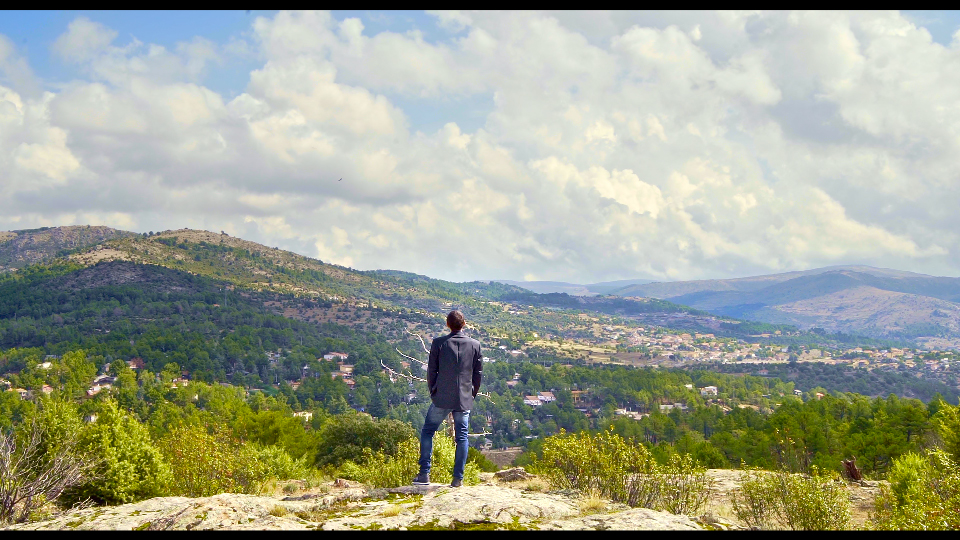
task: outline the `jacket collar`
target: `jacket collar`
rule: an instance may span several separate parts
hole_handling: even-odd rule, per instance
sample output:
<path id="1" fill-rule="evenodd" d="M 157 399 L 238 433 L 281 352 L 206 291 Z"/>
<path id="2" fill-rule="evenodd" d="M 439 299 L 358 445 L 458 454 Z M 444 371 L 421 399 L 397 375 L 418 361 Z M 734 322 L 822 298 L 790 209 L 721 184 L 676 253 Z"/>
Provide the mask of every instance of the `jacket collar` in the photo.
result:
<path id="1" fill-rule="evenodd" d="M 455 332 L 451 331 L 449 335 L 449 336 L 462 335 L 463 335 L 463 331 L 462 329 L 460 330 Z"/>

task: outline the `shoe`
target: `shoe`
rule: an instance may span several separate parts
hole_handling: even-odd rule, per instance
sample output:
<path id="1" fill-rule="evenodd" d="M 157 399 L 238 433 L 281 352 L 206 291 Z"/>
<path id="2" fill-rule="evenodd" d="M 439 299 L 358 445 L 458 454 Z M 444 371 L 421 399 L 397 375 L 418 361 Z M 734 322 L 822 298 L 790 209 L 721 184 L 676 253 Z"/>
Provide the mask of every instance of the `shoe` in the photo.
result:
<path id="1" fill-rule="evenodd" d="M 461 487 L 462 483 L 462 479 L 453 479 L 451 485 L 451 487 L 457 488 L 455 487 Z"/>
<path id="2" fill-rule="evenodd" d="M 429 477 L 429 473 L 420 473 L 413 479 L 412 484 L 415 485 L 429 485 L 430 483 Z"/>

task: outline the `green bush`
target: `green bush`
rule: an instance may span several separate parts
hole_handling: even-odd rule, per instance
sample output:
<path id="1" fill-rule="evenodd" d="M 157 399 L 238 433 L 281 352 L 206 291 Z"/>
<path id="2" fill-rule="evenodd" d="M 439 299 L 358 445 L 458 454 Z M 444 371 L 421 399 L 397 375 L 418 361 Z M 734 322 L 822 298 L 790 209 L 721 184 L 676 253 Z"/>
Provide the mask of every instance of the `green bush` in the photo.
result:
<path id="1" fill-rule="evenodd" d="M 940 400 L 938 404 L 938 411 L 934 417 L 934 423 L 937 433 L 941 439 L 942 449 L 950 455 L 954 462 L 960 462 L 960 407 L 952 406 Z"/>
<path id="2" fill-rule="evenodd" d="M 478 450 L 472 447 L 470 447 L 468 451 L 468 462 L 475 463 L 481 472 L 495 472 L 499 470 L 499 467 L 485 456 Z"/>
<path id="3" fill-rule="evenodd" d="M 431 467 L 431 482 L 448 483 L 452 481 L 452 474 L 455 458 L 455 441 L 445 433 L 436 432 L 434 439 Z M 476 464 L 468 461 L 465 468 L 463 482 L 467 485 L 474 485 L 479 483 L 479 469 Z M 419 459 L 419 443 L 417 443 L 418 452 L 414 462 Z M 410 483 L 409 479 L 404 483 Z"/>
<path id="4" fill-rule="evenodd" d="M 267 446 L 252 443 L 250 447 L 250 453 L 264 466 L 265 474 L 268 478 L 272 477 L 278 480 L 301 479 L 308 477 L 311 473 L 305 459 L 295 459 L 288 454 L 286 450 L 279 445 Z"/>
<path id="5" fill-rule="evenodd" d="M 364 449 L 369 449 L 374 453 L 381 452 L 391 456 L 399 447 L 400 443 L 415 436 L 413 429 L 409 424 L 397 420 L 387 419 L 378 420 L 364 414 L 348 413 L 343 415 L 339 415 L 326 422 L 320 432 L 320 448 L 316 457 L 317 466 L 331 465 L 338 466 L 346 461 L 361 462 L 365 459 Z"/>
<path id="6" fill-rule="evenodd" d="M 744 471 L 740 477 L 741 488 L 733 495 L 733 509 L 739 520 L 748 526 L 763 529 L 826 530 L 843 530 L 849 527 L 850 509 L 844 482 L 833 472 L 823 474 L 814 466 L 812 476 L 783 472 L 770 472 L 751 470 Z"/>
<path id="7" fill-rule="evenodd" d="M 160 451 L 153 443 L 146 428 L 132 415 L 119 409 L 115 401 L 106 400 L 98 414 L 97 420 L 85 428 L 81 435 L 79 449 L 83 453 L 100 458 L 100 463 L 94 474 L 96 479 L 81 486 L 69 494 L 69 499 L 80 500 L 90 498 L 105 504 L 122 504 L 162 495 L 171 481 L 171 472 Z"/>
<path id="8" fill-rule="evenodd" d="M 209 496 L 223 492 L 246 493 L 258 493 L 266 480 L 275 477 L 280 478 L 302 476 L 305 468 L 302 462 L 293 460 L 280 447 L 263 447 L 238 441 L 220 431 L 210 434 L 204 426 L 187 426 L 174 429 L 160 441 L 173 473 L 171 488 L 173 494 L 194 497 Z"/>
<path id="9" fill-rule="evenodd" d="M 360 464 L 350 461 L 344 462 L 339 471 L 339 476 L 350 479 L 359 481 L 374 487 L 396 487 L 409 484 L 411 480 L 417 473 L 419 469 L 417 462 L 419 455 L 419 441 L 411 438 L 400 443 L 392 456 L 381 451 L 375 452 L 366 448 Z"/>
<path id="10" fill-rule="evenodd" d="M 594 494 L 635 507 L 643 507 L 680 513 L 696 513 L 704 507 L 710 487 L 704 469 L 689 455 L 671 455 L 666 465 L 659 465 L 649 451 L 641 444 L 623 439 L 611 430 L 594 435 L 587 432 L 567 434 L 563 431 L 544 440 L 543 457 L 534 464 L 533 471 L 546 476 L 555 487 L 575 489 L 584 494 Z"/>
<path id="11" fill-rule="evenodd" d="M 660 495 L 659 507 L 674 514 L 692 514 L 704 508 L 710 491 L 710 485 L 705 468 L 699 466 L 696 459 L 688 454 L 679 454 L 671 456 L 666 466 L 659 467 L 660 471 L 657 476 Z"/>
<path id="12" fill-rule="evenodd" d="M 80 436 L 83 429 L 83 425 L 76 405 L 69 401 L 45 397 L 41 397 L 38 401 L 38 406 L 22 425 L 18 426 L 17 435 L 21 445 L 27 441 L 23 440 L 29 436 L 30 428 L 35 424 L 39 430 L 39 439 L 37 443 L 37 455 L 33 465 L 38 470 L 47 467 L 58 454 L 62 446 L 69 441 L 76 441 Z"/>
<path id="13" fill-rule="evenodd" d="M 419 439 L 410 438 L 400 443 L 392 455 L 381 451 L 375 452 L 368 448 L 363 450 L 363 456 L 359 463 L 351 461 L 344 462 L 338 471 L 341 477 L 359 481 L 374 487 L 397 487 L 409 484 L 419 471 Z M 452 472 L 455 455 L 455 443 L 451 438 L 439 432 L 435 435 L 431 468 L 431 481 L 439 483 L 449 483 L 452 479 Z M 465 469 L 463 482 L 467 485 L 479 484 L 479 469 L 475 463 L 468 462 Z"/>
<path id="14" fill-rule="evenodd" d="M 882 486 L 881 491 L 875 502 L 875 511 L 869 524 L 878 530 L 960 530 L 960 471 L 956 462 L 950 454 L 941 450 L 930 451 L 925 457 L 911 452 L 895 459 L 888 476 L 890 487 Z"/>
<path id="15" fill-rule="evenodd" d="M 742 472 L 740 478 L 740 489 L 733 494 L 732 502 L 734 511 L 738 519 L 747 527 L 758 529 L 774 528 L 776 499 L 773 495 L 774 489 L 772 483 L 767 481 L 769 473 L 747 469 Z"/>

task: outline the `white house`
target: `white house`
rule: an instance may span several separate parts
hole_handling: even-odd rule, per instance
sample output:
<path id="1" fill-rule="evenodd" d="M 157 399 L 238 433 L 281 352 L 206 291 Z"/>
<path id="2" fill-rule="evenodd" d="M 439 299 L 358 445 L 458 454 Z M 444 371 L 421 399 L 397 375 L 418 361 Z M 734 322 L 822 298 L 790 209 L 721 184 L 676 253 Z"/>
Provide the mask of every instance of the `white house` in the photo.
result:
<path id="1" fill-rule="evenodd" d="M 718 392 L 718 388 L 715 386 L 708 386 L 700 388 L 701 396 L 717 396 Z"/>
<path id="2" fill-rule="evenodd" d="M 545 403 L 549 402 L 556 401 L 555 395 L 551 392 L 538 392 L 537 398 L 542 402 Z"/>
<path id="3" fill-rule="evenodd" d="M 106 383 L 102 384 L 97 383 L 90 387 L 86 392 L 88 396 L 93 396 L 106 389 L 111 388 L 111 385 Z"/>
<path id="4" fill-rule="evenodd" d="M 685 411 L 689 408 L 685 404 L 679 403 L 675 403 L 669 404 L 660 405 L 659 408 L 661 412 L 668 412 L 676 408 L 682 411 Z"/>
<path id="5" fill-rule="evenodd" d="M 525 396 L 524 400 L 524 404 L 537 407 L 542 405 L 541 400 L 536 396 Z"/>

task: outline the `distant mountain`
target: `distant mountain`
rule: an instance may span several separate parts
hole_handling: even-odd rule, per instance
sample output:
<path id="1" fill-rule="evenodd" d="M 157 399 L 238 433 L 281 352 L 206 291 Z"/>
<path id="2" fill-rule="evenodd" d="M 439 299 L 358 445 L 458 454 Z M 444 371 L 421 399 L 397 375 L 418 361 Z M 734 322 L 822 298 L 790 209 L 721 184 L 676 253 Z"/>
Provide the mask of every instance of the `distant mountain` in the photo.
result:
<path id="1" fill-rule="evenodd" d="M 178 345 L 177 354 L 186 354 L 194 337 L 204 343 L 211 361 L 201 361 L 210 376 L 238 371 L 253 372 L 252 366 L 227 365 L 221 337 L 234 334 L 246 336 L 237 350 L 262 352 L 316 339 L 341 335 L 349 328 L 371 333 L 370 339 L 409 340 L 408 330 L 432 336 L 443 331 L 445 314 L 453 307 L 463 311 L 476 337 L 493 336 L 520 344 L 526 337 L 556 333 L 593 337 L 592 325 L 604 315 L 653 318 L 663 325 L 679 325 L 686 329 L 743 335 L 745 326 L 734 324 L 728 329 L 711 315 L 661 300 L 571 296 L 563 293 L 537 294 L 522 288 L 495 282 L 453 283 L 407 272 L 391 270 L 358 271 L 220 233 L 183 229 L 147 234 L 126 233 L 85 248 L 72 250 L 11 272 L 0 273 L 0 348 L 41 346 L 57 353 L 79 345 L 104 356 L 122 351 L 125 356 L 141 356 L 154 371 L 173 359 L 163 340 L 173 334 L 195 335 Z M 152 357 L 132 347 L 150 335 Z M 384 357 L 395 357 L 389 346 L 378 353 Z M 257 338 L 248 337 L 249 328 L 256 328 Z M 586 319 L 572 312 L 592 312 Z M 188 370 L 199 369 L 200 364 L 189 364 Z M 187 366 L 185 357 L 174 361 Z M 313 324 L 310 331 L 299 323 Z"/>
<path id="2" fill-rule="evenodd" d="M 46 227 L 35 229 L 8 231 L 0 231 L 0 272 L 21 268 L 28 265 L 46 261 L 73 251 L 83 249 L 110 239 L 131 236 L 137 234 L 102 226 L 85 226 Z"/>
<path id="3" fill-rule="evenodd" d="M 607 282 L 602 282 L 583 285 L 563 282 L 545 281 L 526 281 L 492 280 L 496 282 L 520 287 L 539 294 L 564 293 L 575 296 L 594 296 L 600 294 L 608 294 L 615 290 L 634 285 L 652 283 L 654 280 L 644 279 L 632 279 Z"/>
<path id="4" fill-rule="evenodd" d="M 819 327 L 827 330 L 882 337 L 914 338 L 932 336 L 960 337 L 960 279 L 927 275 L 865 266 L 835 266 L 812 270 L 725 280 L 710 280 L 632 285 L 615 290 L 611 293 L 623 297 L 636 296 L 657 298 L 689 306 L 716 314 L 779 324 L 795 324 L 802 328 Z"/>
<path id="5" fill-rule="evenodd" d="M 499 282 L 478 282 L 455 283 L 397 270 L 358 271 L 224 234 L 200 230 L 180 229 L 113 239 L 69 255 L 69 261 L 87 266 L 106 261 L 121 261 L 157 265 L 232 284 L 247 289 L 316 299 L 322 301 L 374 304 L 392 309 L 402 308 L 440 315 L 455 307 L 480 326 L 489 325 L 504 334 L 522 332 L 529 321 L 519 321 L 526 315 L 514 315 L 505 319 L 502 307 L 486 303 L 492 301 L 522 302 L 529 306 L 586 309 L 602 312 L 641 313 L 678 313 L 692 310 L 667 302 L 633 301 L 594 299 L 587 305 L 584 298 L 560 293 L 537 295 L 522 288 Z M 618 283 L 590 285 L 612 287 Z M 556 328 L 554 323 L 544 328 Z"/>

